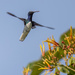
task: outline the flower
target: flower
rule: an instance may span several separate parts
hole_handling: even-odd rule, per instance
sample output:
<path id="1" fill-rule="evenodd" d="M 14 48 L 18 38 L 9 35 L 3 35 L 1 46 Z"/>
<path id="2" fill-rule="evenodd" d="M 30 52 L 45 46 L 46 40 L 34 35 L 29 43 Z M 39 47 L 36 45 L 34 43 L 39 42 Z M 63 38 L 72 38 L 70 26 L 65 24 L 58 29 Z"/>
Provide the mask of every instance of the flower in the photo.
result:
<path id="1" fill-rule="evenodd" d="M 51 70 L 52 66 L 51 67 L 47 59 L 41 59 L 43 60 L 43 64 L 44 64 L 48 65 L 44 67 L 41 67 L 37 70 L 43 69 L 47 70 Z"/>
<path id="2" fill-rule="evenodd" d="M 44 65 L 46 63 L 49 68 L 50 70 L 51 68 L 50 64 L 49 64 L 47 59 L 43 59 L 44 63 L 43 61 Z"/>
<path id="3" fill-rule="evenodd" d="M 69 45 L 70 45 L 75 43 L 75 35 L 72 35 L 72 26 L 70 26 L 70 35 L 69 36 L 65 35 L 65 41 L 66 39 Z"/>
<path id="4" fill-rule="evenodd" d="M 39 70 L 43 69 L 44 70 L 49 70 L 51 68 L 46 67 L 42 67 L 37 70 Z"/>
<path id="5" fill-rule="evenodd" d="M 41 52 L 43 57 L 45 54 L 45 49 L 44 42 L 42 42 L 43 46 L 43 49 L 41 45 L 40 46 Z"/>
<path id="6" fill-rule="evenodd" d="M 51 46 L 49 42 L 48 41 L 48 46 L 50 52 L 51 50 Z M 49 40 L 49 38 L 46 39 Z"/>
<path id="7" fill-rule="evenodd" d="M 70 26 L 70 38 L 72 38 L 72 26 Z"/>
<path id="8" fill-rule="evenodd" d="M 50 40 L 48 39 L 43 42 L 47 42 L 53 44 L 55 46 L 59 46 L 59 45 L 54 39 L 52 35 L 52 40 L 50 37 Z"/>
<path id="9" fill-rule="evenodd" d="M 29 72 L 32 70 L 28 68 L 30 67 L 27 68 L 24 68 L 23 73 L 23 75 L 28 75 L 28 71 Z"/>

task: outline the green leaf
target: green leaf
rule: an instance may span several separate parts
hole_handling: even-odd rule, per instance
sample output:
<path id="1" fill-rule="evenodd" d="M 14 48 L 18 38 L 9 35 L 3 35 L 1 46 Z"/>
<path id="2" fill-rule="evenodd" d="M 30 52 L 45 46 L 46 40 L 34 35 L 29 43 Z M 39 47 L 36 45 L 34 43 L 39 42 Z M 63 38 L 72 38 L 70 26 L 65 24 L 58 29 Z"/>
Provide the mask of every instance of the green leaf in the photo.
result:
<path id="1" fill-rule="evenodd" d="M 71 72 L 67 75 L 75 75 L 75 73 Z"/>
<path id="2" fill-rule="evenodd" d="M 28 64 L 29 68 L 32 70 L 31 75 L 38 75 L 44 70 L 37 70 L 40 68 L 39 65 L 36 65 L 39 63 L 43 65 L 42 62 L 42 60 L 39 60 Z"/>
<path id="3" fill-rule="evenodd" d="M 75 64 L 75 60 L 73 56 L 73 59 L 72 56 L 69 60 L 69 62 L 70 66 L 71 64 Z"/>
<path id="4" fill-rule="evenodd" d="M 75 63 L 75 58 L 73 61 L 74 65 Z"/>
<path id="5" fill-rule="evenodd" d="M 67 73 L 68 75 L 69 71 L 64 65 L 59 65 L 60 69 L 61 72 L 66 73 Z"/>
<path id="6" fill-rule="evenodd" d="M 70 66 L 73 62 L 72 56 L 69 60 L 69 61 Z"/>
<path id="7" fill-rule="evenodd" d="M 69 73 L 68 69 L 64 68 L 66 67 L 61 67 L 60 70 L 61 72 L 69 74 L 67 73 Z"/>
<path id="8" fill-rule="evenodd" d="M 75 71 L 72 70 L 75 70 L 75 67 L 72 66 L 72 65 L 70 65 L 68 67 L 63 65 L 59 65 L 60 68 L 64 67 L 63 68 L 66 68 L 69 72 L 67 75 L 75 75 Z M 69 68 L 68 67 L 69 67 Z M 71 68 L 72 68 L 72 69 Z"/>
<path id="9" fill-rule="evenodd" d="M 72 65 L 69 65 L 70 68 L 73 68 L 71 69 L 69 69 L 69 74 L 67 75 L 75 75 L 75 71 L 72 70 L 73 69 L 75 70 L 75 66 L 74 68 Z"/>

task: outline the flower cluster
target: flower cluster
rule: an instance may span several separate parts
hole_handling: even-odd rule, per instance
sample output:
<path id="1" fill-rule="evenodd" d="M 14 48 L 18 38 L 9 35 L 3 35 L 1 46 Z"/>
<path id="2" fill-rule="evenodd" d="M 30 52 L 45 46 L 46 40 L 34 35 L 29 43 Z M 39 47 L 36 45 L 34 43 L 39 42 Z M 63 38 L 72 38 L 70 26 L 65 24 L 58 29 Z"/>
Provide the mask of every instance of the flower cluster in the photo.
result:
<path id="1" fill-rule="evenodd" d="M 72 31 L 72 25 L 70 28 L 70 35 L 69 36 L 65 35 L 64 41 L 65 39 L 68 43 L 68 45 L 65 45 L 65 42 L 62 42 L 64 46 L 63 49 L 67 51 L 68 53 L 68 57 L 72 56 L 70 55 L 74 53 L 75 53 L 75 33 L 73 36 Z"/>
<path id="2" fill-rule="evenodd" d="M 43 59 L 42 57 L 43 63 L 42 67 L 41 65 L 40 67 L 38 70 L 43 69 L 44 70 L 48 70 L 50 71 L 46 71 L 45 75 L 49 72 L 51 72 L 56 66 L 58 62 L 58 59 L 55 55 L 56 52 L 59 51 L 59 47 L 61 47 L 55 40 L 53 36 L 52 35 L 52 39 L 50 38 L 51 39 L 47 38 L 48 39 L 42 42 L 43 44 L 43 49 L 41 44 L 40 47 L 42 55 Z M 44 43 L 47 42 L 48 44 L 48 48 L 49 48 L 47 56 L 45 54 L 45 47 Z M 38 64 L 40 65 L 42 64 Z"/>
<path id="3" fill-rule="evenodd" d="M 41 44 L 40 47 L 42 55 L 43 65 L 42 64 L 38 64 L 42 66 L 39 67 L 39 71 L 40 69 L 47 70 L 48 70 L 45 75 L 49 72 L 51 72 L 54 68 L 58 69 L 56 68 L 60 65 L 59 59 L 56 55 L 58 51 L 59 54 L 59 50 L 63 50 L 63 53 L 64 55 L 57 54 L 61 56 L 60 57 L 64 59 L 65 61 L 66 66 L 68 66 L 68 64 L 69 59 L 73 56 L 71 55 L 75 53 L 75 34 L 72 33 L 72 25 L 70 28 L 70 35 L 66 35 L 65 33 L 65 37 L 64 40 L 66 40 L 68 44 L 66 44 L 63 40 L 61 45 L 58 44 L 60 43 L 57 43 L 53 37 L 52 35 L 52 39 L 50 38 L 51 39 L 47 38 L 48 39 L 42 42 L 43 44 L 43 49 Z M 46 55 L 45 51 L 45 47 L 44 43 L 47 42 L 48 44 L 48 49 L 49 47 L 48 54 Z M 59 72 L 61 71 L 57 70 L 55 73 L 59 75 L 61 73 Z M 66 57 L 67 55 L 68 53 L 68 58 Z M 70 67 L 66 67 L 68 68 Z M 74 58 L 74 60 L 75 60 L 75 59 Z M 73 69 L 72 68 L 72 70 L 73 70 Z"/>

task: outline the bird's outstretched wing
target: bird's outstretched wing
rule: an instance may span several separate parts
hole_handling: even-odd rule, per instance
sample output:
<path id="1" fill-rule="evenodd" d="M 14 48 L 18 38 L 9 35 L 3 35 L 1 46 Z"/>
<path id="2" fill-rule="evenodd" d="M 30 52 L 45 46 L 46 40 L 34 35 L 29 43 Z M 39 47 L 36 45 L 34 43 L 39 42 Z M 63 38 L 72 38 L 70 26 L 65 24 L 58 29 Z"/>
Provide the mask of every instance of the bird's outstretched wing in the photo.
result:
<path id="1" fill-rule="evenodd" d="M 54 28 L 41 25 L 33 21 L 33 23 L 35 26 L 46 27 L 44 28 L 54 29 Z"/>
<path id="2" fill-rule="evenodd" d="M 24 25 L 26 25 L 26 22 L 25 22 L 26 20 L 27 19 L 18 17 L 15 15 L 9 12 L 6 13 L 8 14 L 21 20 L 24 22 Z"/>

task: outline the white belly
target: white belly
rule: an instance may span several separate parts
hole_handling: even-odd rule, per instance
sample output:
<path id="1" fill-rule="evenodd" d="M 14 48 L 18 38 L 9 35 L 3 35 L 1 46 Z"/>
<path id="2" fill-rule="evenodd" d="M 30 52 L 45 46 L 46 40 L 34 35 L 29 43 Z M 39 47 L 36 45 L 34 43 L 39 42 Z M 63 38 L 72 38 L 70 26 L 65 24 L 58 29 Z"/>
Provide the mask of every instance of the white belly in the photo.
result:
<path id="1" fill-rule="evenodd" d="M 30 31 L 32 26 L 32 23 L 30 21 L 29 24 L 28 22 L 24 28 L 23 32 L 20 38 L 20 41 L 24 41 L 24 40 Z"/>

